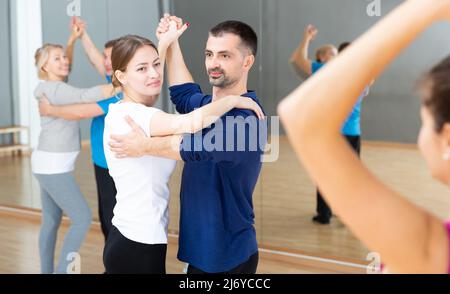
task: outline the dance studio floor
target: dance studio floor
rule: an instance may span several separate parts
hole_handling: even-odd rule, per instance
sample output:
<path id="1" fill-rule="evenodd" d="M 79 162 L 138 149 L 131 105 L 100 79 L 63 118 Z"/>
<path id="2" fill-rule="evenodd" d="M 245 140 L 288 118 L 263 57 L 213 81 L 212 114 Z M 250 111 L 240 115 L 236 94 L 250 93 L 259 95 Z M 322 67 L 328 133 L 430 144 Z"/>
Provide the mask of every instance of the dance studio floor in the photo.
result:
<path id="1" fill-rule="evenodd" d="M 0 241 L 2 245 L 2 252 L 0 255 L 0 274 L 14 274 L 18 273 L 27 274 L 35 274 L 39 273 L 39 258 L 37 248 L 37 243 L 39 231 L 39 214 L 31 212 L 22 212 L 3 210 L 0 207 Z M 285 273 L 292 274 L 296 273 L 307 274 L 332 273 L 330 274 L 347 273 L 364 273 L 365 269 L 335 265 L 327 263 L 313 262 L 301 259 L 291 260 L 262 252 L 260 252 L 260 261 L 258 269 L 258 273 L 270 274 Z M 85 240 L 80 251 L 81 259 L 81 273 L 86 274 L 102 274 L 104 270 L 102 261 L 103 241 L 103 237 L 98 223 L 94 223 Z M 166 262 L 167 274 L 182 274 L 186 265 L 176 259 L 177 245 L 177 239 L 173 237 L 169 238 L 168 251 Z M 63 237 L 68 227 L 68 222 L 64 221 L 58 236 L 57 249 L 57 255 L 61 247 Z"/>
<path id="2" fill-rule="evenodd" d="M 368 251 L 337 218 L 333 218 L 330 226 L 322 226 L 311 223 L 311 219 L 315 211 L 315 188 L 296 158 L 286 139 L 280 137 L 280 156 L 278 161 L 264 164 L 254 195 L 257 234 L 259 243 L 265 247 L 328 258 L 334 258 L 360 262 L 366 259 Z M 424 161 L 415 147 L 407 145 L 372 143 L 364 143 L 362 149 L 362 159 L 377 176 L 393 188 L 419 205 L 431 210 L 438 216 L 444 219 L 450 219 L 450 196 L 447 188 L 431 179 Z M 40 208 L 39 192 L 38 185 L 31 175 L 29 157 L 0 157 L 0 205 Z M 97 205 L 94 175 L 91 163 L 89 146 L 85 146 L 78 159 L 76 174 L 78 182 L 96 217 Z M 170 181 L 171 198 L 170 209 L 170 231 L 176 234 L 178 226 L 179 206 L 178 199 L 182 165 L 180 162 Z M 91 233 L 83 250 L 96 252 L 92 258 L 101 258 L 97 251 L 101 237 Z M 28 239 L 23 251 L 26 256 L 36 255 L 37 240 Z M 168 271 L 177 272 L 181 268 L 176 261 L 169 261 Z M 38 224 L 33 224 L 31 229 L 23 228 L 31 237 Z M 169 259 L 175 260 L 175 249 L 169 247 Z M 90 272 L 96 272 L 101 269 L 96 265 L 89 266 Z M 29 265 L 25 271 L 36 271 L 36 267 Z M 5 225 L 0 215 L 0 221 Z"/>

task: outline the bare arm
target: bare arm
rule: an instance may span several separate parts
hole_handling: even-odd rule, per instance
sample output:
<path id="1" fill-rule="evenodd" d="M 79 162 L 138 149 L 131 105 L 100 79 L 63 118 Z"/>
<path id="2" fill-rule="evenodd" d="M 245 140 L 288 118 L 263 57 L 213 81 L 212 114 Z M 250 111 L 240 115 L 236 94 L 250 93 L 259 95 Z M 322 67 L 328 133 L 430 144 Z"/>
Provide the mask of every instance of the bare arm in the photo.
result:
<path id="1" fill-rule="evenodd" d="M 259 119 L 264 119 L 264 113 L 257 103 L 250 98 L 238 96 L 229 96 L 209 104 L 195 110 L 187 114 L 170 114 L 163 112 L 159 112 L 154 115 L 150 123 L 151 136 L 166 136 L 176 134 L 191 133 L 195 133 L 209 126 L 230 110 L 236 108 L 250 109 L 256 113 Z"/>
<path id="2" fill-rule="evenodd" d="M 156 137 L 146 138 L 144 146 L 144 153 L 147 155 L 151 155 L 159 157 L 162 157 L 175 160 L 182 160 L 180 153 L 180 146 L 182 139 L 182 135 L 173 135 L 175 136 L 160 137 Z"/>
<path id="3" fill-rule="evenodd" d="M 293 53 L 289 61 L 294 64 L 308 75 L 312 75 L 312 61 L 309 59 L 308 54 L 309 47 L 311 42 L 314 38 L 317 33 L 316 29 L 310 25 L 305 29 L 305 30 L 303 39 L 299 45 Z"/>
<path id="4" fill-rule="evenodd" d="M 444 12 L 450 14 L 450 1 L 431 0 L 408 0 L 401 5 L 356 41 L 324 70 L 315 75 L 294 91 L 280 104 L 278 110 L 294 149 L 308 172 L 321 188 L 327 200 L 343 221 L 370 249 L 378 252 L 393 272 L 416 273 L 428 272 L 446 273 L 448 269 L 448 238 L 442 221 L 409 202 L 382 183 L 361 163 L 340 134 L 340 128 L 363 90 L 374 78 L 378 76 L 397 55 L 433 22 L 443 17 Z"/>
<path id="5" fill-rule="evenodd" d="M 74 48 L 76 41 L 77 38 L 72 35 L 71 35 L 68 41 L 65 52 L 66 56 L 67 57 L 69 62 L 69 66 L 70 70 L 72 69 L 73 61 L 73 56 Z"/>
<path id="6" fill-rule="evenodd" d="M 76 25 L 72 25 L 72 31 L 67 44 L 65 52 L 66 56 L 67 57 L 69 62 L 69 66 L 70 70 L 71 70 L 73 63 L 73 61 L 74 47 L 77 39 L 80 38 L 83 32 L 83 30 L 77 26 Z"/>
<path id="7" fill-rule="evenodd" d="M 98 50 L 98 49 L 93 42 L 87 32 L 86 30 L 82 35 L 81 39 L 83 46 L 85 52 L 90 62 L 100 74 L 104 77 L 106 76 L 103 59 L 104 60 L 103 54 Z"/>
<path id="8" fill-rule="evenodd" d="M 180 150 L 180 146 L 182 139 L 182 135 L 176 135 L 164 137 L 147 137 L 145 133 L 130 117 L 126 117 L 126 120 L 132 129 L 131 133 L 124 135 L 111 135 L 111 141 L 108 146 L 117 158 L 136 157 L 140 157 L 146 155 L 150 155 L 172 159 L 177 160 L 181 160 Z M 122 144 L 125 140 L 129 144 Z"/>
<path id="9" fill-rule="evenodd" d="M 187 30 L 188 27 L 187 23 L 183 25 L 181 20 L 177 18 L 177 21 L 171 20 L 166 16 L 166 17 L 162 19 L 160 24 L 157 29 L 156 34 L 159 41 L 158 46 L 158 50 L 160 61 L 162 65 L 163 70 L 167 57 L 172 54 L 168 52 L 173 50 L 169 48 L 171 48 L 175 42 L 177 43 L 180 36 Z M 183 71 L 183 68 L 177 68 L 176 72 L 177 71 Z M 187 71 L 185 64 L 184 66 L 186 71 Z M 170 75 L 169 80 L 170 82 Z M 183 65 L 184 61 L 183 59 Z"/>
<path id="10" fill-rule="evenodd" d="M 181 49 L 178 38 L 172 42 L 170 46 L 167 50 L 166 57 L 167 66 L 168 82 L 169 86 L 178 85 L 186 83 L 193 83 L 194 81 L 186 65 Z M 157 36 L 160 34 L 168 31 L 170 26 L 170 22 L 172 21 L 176 22 L 179 29 L 184 28 L 184 32 L 190 24 L 187 23 L 183 24 L 183 20 L 175 16 L 170 16 L 169 14 L 165 14 L 163 18 L 162 17 L 157 30 Z"/>

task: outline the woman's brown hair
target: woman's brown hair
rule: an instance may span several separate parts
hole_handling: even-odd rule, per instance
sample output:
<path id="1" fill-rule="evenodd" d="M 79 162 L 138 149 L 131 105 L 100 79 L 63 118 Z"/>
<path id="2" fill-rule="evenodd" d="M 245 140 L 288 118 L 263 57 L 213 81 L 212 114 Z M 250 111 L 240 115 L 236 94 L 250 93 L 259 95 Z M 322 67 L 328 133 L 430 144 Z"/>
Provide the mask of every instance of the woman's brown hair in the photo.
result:
<path id="1" fill-rule="evenodd" d="M 431 113 L 434 119 L 435 127 L 435 131 L 439 133 L 442 131 L 445 123 L 450 123 L 450 56 L 449 56 L 432 68 L 421 80 L 419 85 L 422 93 L 421 97 L 422 101 L 422 105 L 426 107 Z"/>
<path id="2" fill-rule="evenodd" d="M 117 78 L 115 74 L 117 70 L 125 72 L 128 65 L 130 61 L 139 49 L 145 46 L 150 46 L 158 51 L 154 43 L 148 39 L 140 36 L 134 35 L 127 35 L 120 38 L 115 41 L 112 52 L 111 57 L 112 69 L 113 67 L 112 82 L 114 87 L 118 87 L 122 86 L 120 82 Z"/>

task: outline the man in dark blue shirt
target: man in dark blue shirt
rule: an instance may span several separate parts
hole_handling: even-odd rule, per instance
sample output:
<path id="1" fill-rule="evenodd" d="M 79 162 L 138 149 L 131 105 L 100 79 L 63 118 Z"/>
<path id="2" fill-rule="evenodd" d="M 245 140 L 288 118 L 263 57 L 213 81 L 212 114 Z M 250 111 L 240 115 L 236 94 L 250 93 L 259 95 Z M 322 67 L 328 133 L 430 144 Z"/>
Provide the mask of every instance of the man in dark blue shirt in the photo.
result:
<path id="1" fill-rule="evenodd" d="M 256 273 L 258 261 L 258 249 L 254 224 L 254 213 L 252 195 L 261 169 L 263 152 L 267 138 L 267 127 L 265 121 L 259 121 L 253 112 L 240 109 L 233 109 L 218 120 L 211 127 L 192 135 L 146 138 L 141 129 L 128 118 L 128 121 L 133 128 L 133 132 L 125 136 L 113 136 L 112 150 L 118 157 L 150 155 L 159 156 L 185 161 L 181 184 L 180 207 L 181 213 L 178 258 L 182 261 L 189 263 L 188 273 Z M 248 97 L 259 103 L 255 93 L 247 90 L 248 73 L 254 63 L 257 49 L 257 36 L 251 27 L 239 21 L 225 21 L 210 30 L 205 52 L 205 61 L 210 83 L 213 87 L 211 95 L 204 94 L 200 88 L 194 81 L 186 66 L 178 41 L 174 42 L 167 52 L 168 75 L 171 99 L 179 113 L 188 113 L 197 108 L 230 95 L 238 95 Z M 183 22 L 178 18 L 165 15 L 161 22 L 158 30 L 164 31 L 170 21 Z"/>

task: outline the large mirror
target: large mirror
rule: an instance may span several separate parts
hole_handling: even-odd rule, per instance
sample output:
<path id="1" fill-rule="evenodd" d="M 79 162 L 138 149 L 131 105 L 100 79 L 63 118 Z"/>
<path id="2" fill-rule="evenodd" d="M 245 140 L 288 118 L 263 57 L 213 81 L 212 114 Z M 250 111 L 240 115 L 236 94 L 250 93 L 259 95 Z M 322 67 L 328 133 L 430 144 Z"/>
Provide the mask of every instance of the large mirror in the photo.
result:
<path id="1" fill-rule="evenodd" d="M 376 15 L 372 16 L 367 13 L 368 1 L 352 0 L 290 0 L 280 1 L 258 0 L 221 0 L 127 1 L 112 0 L 92 1 L 82 0 L 82 16 L 88 23 L 89 34 L 97 47 L 101 49 L 106 41 L 129 33 L 141 35 L 156 41 L 154 34 L 162 12 L 170 11 L 191 23 L 191 27 L 182 39 L 181 44 L 187 64 L 195 79 L 206 93 L 210 89 L 204 63 L 204 48 L 209 28 L 224 20 L 232 19 L 243 20 L 254 28 L 259 38 L 259 51 L 249 79 L 249 88 L 257 92 L 268 116 L 275 116 L 278 102 L 306 79 L 290 61 L 293 52 L 300 46 L 307 24 L 313 24 L 319 32 L 309 48 L 309 57 L 315 60 L 315 50 L 326 43 L 337 47 L 344 42 L 351 42 L 381 18 Z M 418 204 L 432 211 L 441 218 L 449 217 L 450 198 L 442 197 L 448 191 L 432 179 L 416 145 L 416 138 L 420 127 L 419 114 L 420 103 L 412 86 L 424 71 L 443 57 L 443 52 L 450 51 L 450 45 L 446 39 L 441 38 L 442 28 L 436 26 L 429 30 L 398 58 L 374 83 L 361 105 L 361 159 L 380 179 Z M 325 225 L 312 220 L 317 213 L 317 189 L 298 160 L 280 124 L 279 129 L 269 128 L 272 151 L 277 155 L 276 161 L 264 162 L 253 196 L 257 237 L 260 247 L 270 250 L 337 260 L 343 260 L 358 264 L 365 263 L 369 251 L 340 220 L 338 215 L 333 215 Z M 25 105 L 23 91 L 29 91 L 23 83 L 22 71 L 15 68 L 19 61 L 17 56 L 19 40 L 11 32 L 17 29 L 16 19 L 18 15 L 15 1 L 0 0 L 0 65 L 0 83 L 2 106 L 0 110 L 0 129 L 22 124 L 29 130 L 19 137 L 24 144 L 36 144 L 37 103 Z M 41 207 L 39 186 L 31 173 L 30 152 L 20 154 L 0 151 L 0 205 L 37 210 Z M 98 202 L 90 140 L 90 120 L 83 120 L 81 124 L 82 151 L 77 159 L 75 172 L 77 181 L 93 212 L 94 220 L 98 221 Z M 54 0 L 42 0 L 42 43 L 65 44 L 69 33 L 69 20 L 66 1 Z M 80 43 L 75 46 L 74 62 L 69 83 L 79 87 L 88 87 L 104 82 L 87 59 Z M 179 198 L 183 164 L 179 161 L 170 181 L 170 233 L 177 236 L 179 221 Z M 166 86 L 156 106 L 169 112 L 174 112 Z M 382 2 L 381 15 L 385 15 L 402 1 L 391 0 Z M 12 145 L 14 135 L 2 134 L 0 140 L 1 146 Z M 430 47 L 442 49 L 434 51 Z"/>

